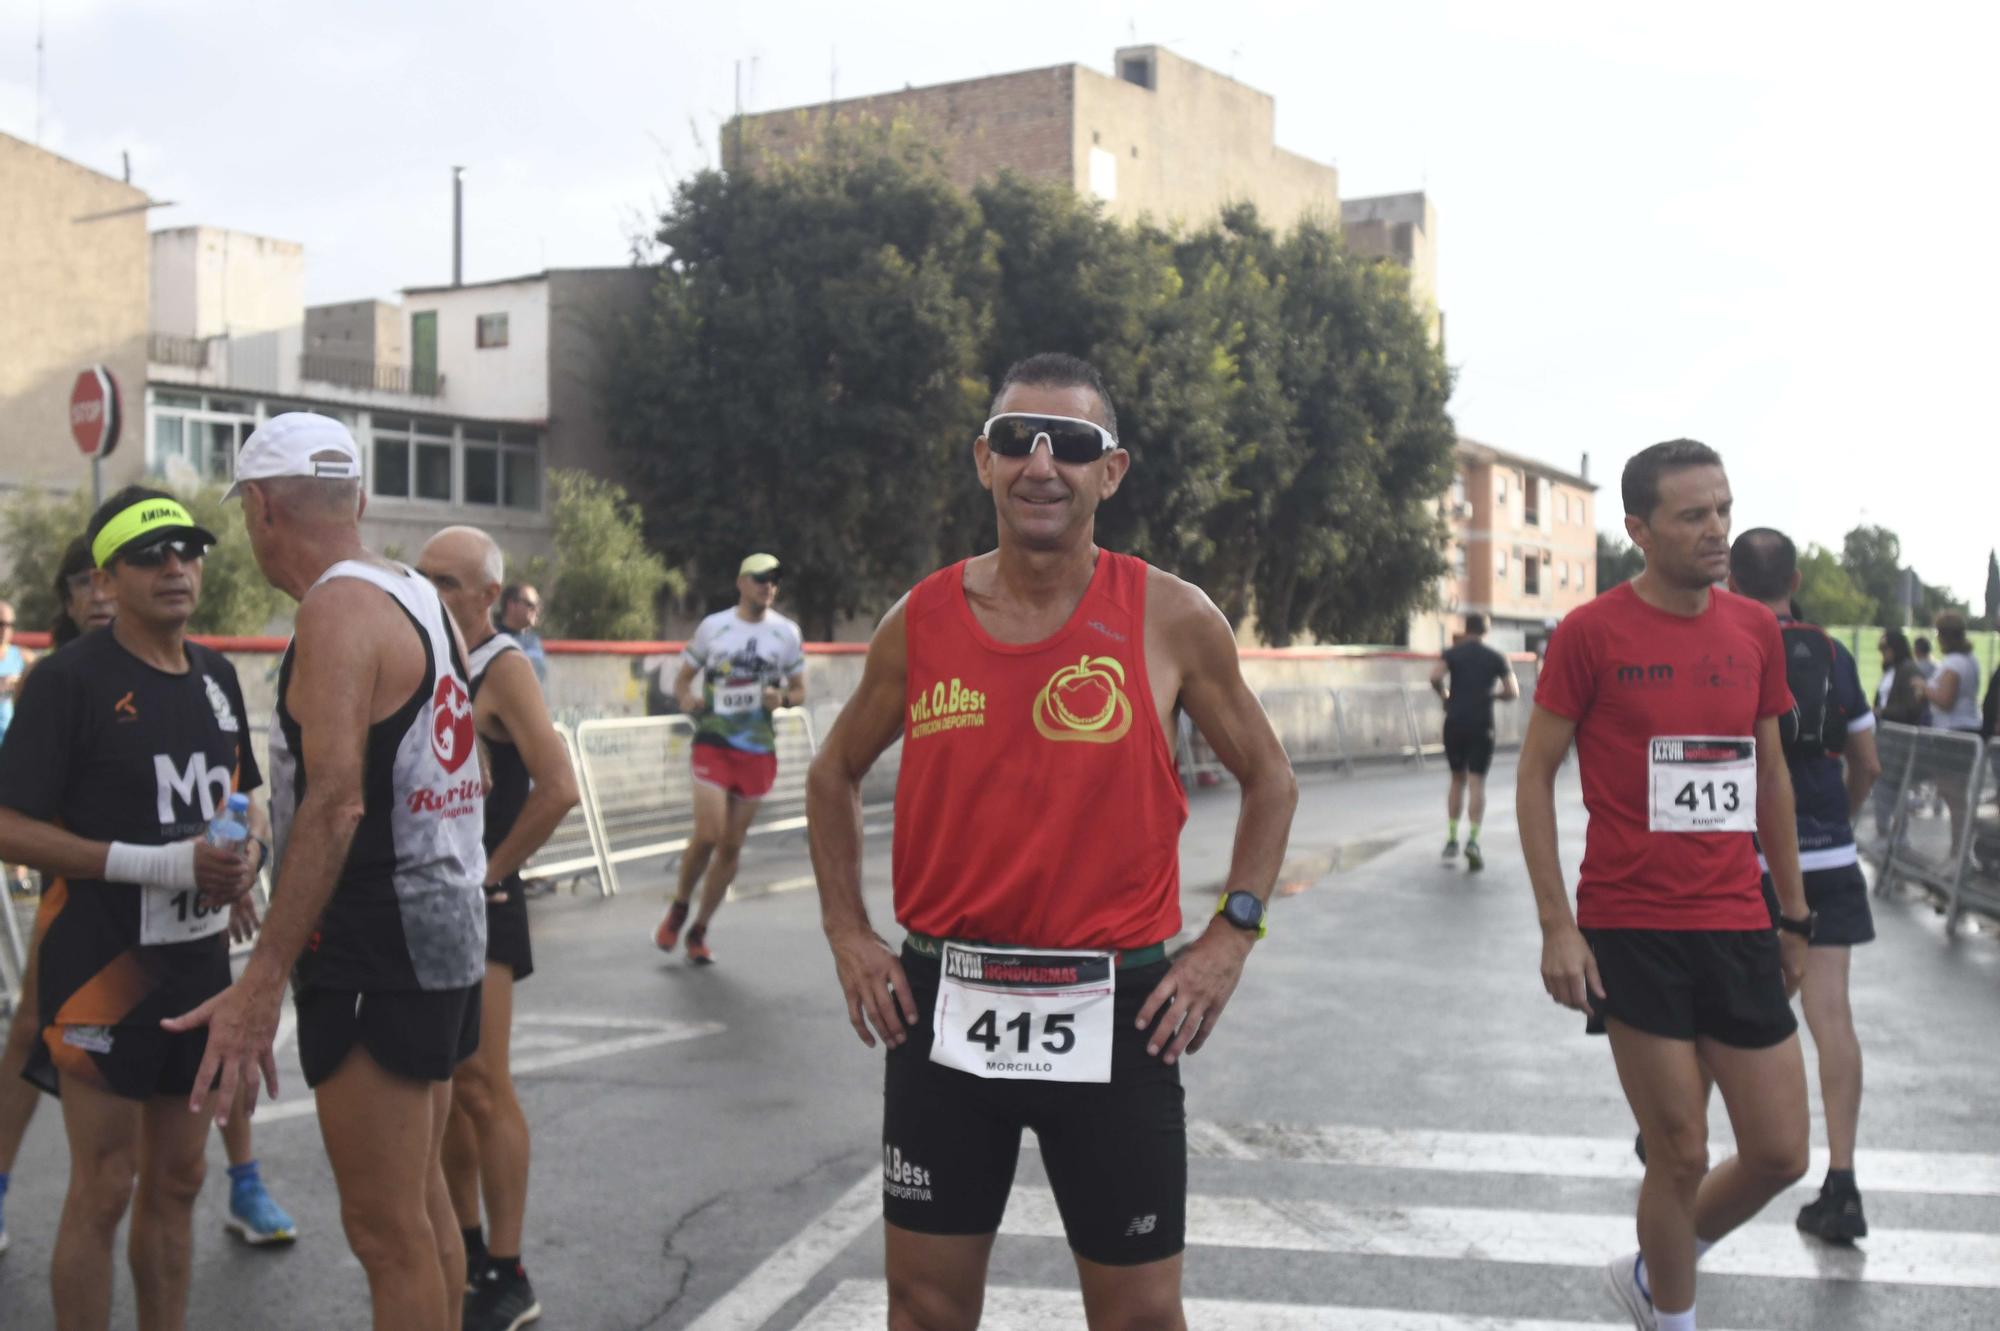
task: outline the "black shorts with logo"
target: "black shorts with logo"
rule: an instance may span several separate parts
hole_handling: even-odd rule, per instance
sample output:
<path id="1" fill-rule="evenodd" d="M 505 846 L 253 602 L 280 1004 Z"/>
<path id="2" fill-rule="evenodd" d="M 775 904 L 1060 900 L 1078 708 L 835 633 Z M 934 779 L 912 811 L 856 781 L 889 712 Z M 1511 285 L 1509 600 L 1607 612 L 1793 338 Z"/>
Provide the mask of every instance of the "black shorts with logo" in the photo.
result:
<path id="1" fill-rule="evenodd" d="M 1167 969 L 1167 961 L 1117 971 L 1111 1081 L 1103 1084 L 988 1079 L 929 1061 L 940 962 L 904 948 L 902 960 L 920 1016 L 907 1041 L 886 1057 L 883 1135 L 884 1215 L 888 1222 L 916 1232 L 940 1235 L 983 1235 L 997 1232 L 1011 1191 L 1023 1128 L 1034 1129 L 1070 1248 L 1087 1260 L 1107 1265 L 1136 1265 L 1173 1257 L 1184 1248 L 1187 1164 L 1185 1105 L 1178 1067 L 1146 1052 L 1147 1033 L 1135 1028 L 1137 1012 Z"/>
<path id="2" fill-rule="evenodd" d="M 517 873 L 492 889 L 489 893 L 505 893 L 503 900 L 495 901 L 489 896 L 486 906 L 487 922 L 486 960 L 490 963 L 504 964 L 510 968 L 517 983 L 530 977 L 534 968 L 524 883 Z"/>
<path id="3" fill-rule="evenodd" d="M 190 1097 L 206 1050 L 207 1028 L 175 1034 L 156 1026 L 120 1025 L 116 1026 L 52 1025 L 43 1028 L 41 1043 L 31 1051 L 22 1075 L 41 1089 L 59 1096 L 64 1088 L 78 1081 L 121 1098 L 144 1101 L 157 1096 Z"/>
<path id="4" fill-rule="evenodd" d="M 362 992 L 307 986 L 296 991 L 297 1037 L 301 1066 L 308 1086 L 316 1088 L 336 1072 L 357 1043 L 387 1072 L 415 1081 L 449 1082 L 457 1065 L 475 1053 L 480 1037 L 481 985 L 441 991 Z"/>
<path id="5" fill-rule="evenodd" d="M 1444 751 L 1449 770 L 1454 773 L 1469 773 L 1484 776 L 1489 771 L 1495 748 L 1495 732 L 1491 725 L 1470 725 L 1446 719 L 1443 729 Z"/>
<path id="6" fill-rule="evenodd" d="M 1725 931 L 1622 929 L 1584 929 L 1606 994 L 1601 1002 L 1593 996 L 1586 1029 L 1591 1034 L 1604 1034 L 1606 1020 L 1613 1018 L 1640 1031 L 1665 1038 L 1689 1041 L 1703 1036 L 1736 1048 L 1759 1049 L 1777 1045 L 1797 1031 L 1797 1024 L 1785 990 L 1777 934 L 1772 930 Z"/>
<path id="7" fill-rule="evenodd" d="M 1866 881 L 1858 864 L 1829 869 L 1806 871 L 1803 876 L 1808 908 L 1817 915 L 1811 947 L 1850 947 L 1874 941 L 1875 935 Z M 1771 879 L 1767 873 L 1760 884 L 1775 928 L 1780 909 Z"/>

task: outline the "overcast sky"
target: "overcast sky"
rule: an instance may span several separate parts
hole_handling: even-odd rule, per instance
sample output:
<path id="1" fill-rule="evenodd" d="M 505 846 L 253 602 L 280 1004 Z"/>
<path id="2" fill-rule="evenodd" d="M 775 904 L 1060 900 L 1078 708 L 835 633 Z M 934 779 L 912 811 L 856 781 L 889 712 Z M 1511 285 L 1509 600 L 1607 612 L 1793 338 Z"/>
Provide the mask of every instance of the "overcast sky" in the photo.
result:
<path id="1" fill-rule="evenodd" d="M 2000 541 L 2000 463 L 1986 401 L 1996 358 L 2000 252 L 1993 239 L 2000 21 L 1987 6 L 1489 4 L 1428 2 L 1028 3 L 973 8 L 899 0 L 731 5 L 600 0 L 294 4 L 246 0 L 47 0 L 42 145 L 112 173 L 129 149 L 136 183 L 176 206 L 155 213 L 155 226 L 213 224 L 304 242 L 311 302 L 356 298 L 450 279 L 449 166 L 468 165 L 467 280 L 628 259 L 630 238 L 683 174 L 710 162 L 742 61 L 745 106 L 752 111 L 1070 61 L 1109 71 L 1115 46 L 1154 41 L 1275 95 L 1280 144 L 1339 167 L 1344 196 L 1428 189 L 1438 209 L 1440 285 L 1462 434 L 1573 468 L 1589 452 L 1604 526 L 1617 529 L 1616 471 L 1637 447 L 1682 434 L 1707 440 L 1729 460 L 1740 525 L 1770 524 L 1830 546 L 1862 519 L 1898 530 L 1908 562 L 1980 607 L 1987 549 Z M 37 0 L 0 0 L 0 132 L 35 137 Z"/>

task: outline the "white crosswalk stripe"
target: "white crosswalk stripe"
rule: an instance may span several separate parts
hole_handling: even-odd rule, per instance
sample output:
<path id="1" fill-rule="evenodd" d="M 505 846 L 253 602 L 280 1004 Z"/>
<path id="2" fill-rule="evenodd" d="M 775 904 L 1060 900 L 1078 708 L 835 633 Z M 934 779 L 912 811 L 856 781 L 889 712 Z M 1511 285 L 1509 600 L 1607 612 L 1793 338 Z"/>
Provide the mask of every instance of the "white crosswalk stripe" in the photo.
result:
<path id="1" fill-rule="evenodd" d="M 1633 1215 L 1600 1187 L 1580 1190 L 1578 1181 L 1637 1183 L 1642 1171 L 1629 1140 L 1327 1125 L 1233 1124 L 1189 1122 L 1192 1169 L 1187 1221 L 1188 1325 L 1221 1331 L 1308 1331 L 1620 1331 L 1627 1324 L 1593 1320 L 1599 1309 L 1572 1298 L 1543 1317 L 1516 1299 L 1507 1316 L 1451 1306 L 1451 1289 L 1492 1289 L 1467 1269 L 1544 1269 L 1552 1288 L 1570 1290 L 1632 1243 Z M 1999 1326 L 2000 1233 L 1878 1226 L 1856 1247 L 1826 1245 L 1801 1235 L 1790 1223 L 1790 1196 L 1707 1254 L 1703 1273 L 1762 1281 L 1923 1288 L 1996 1310 L 1978 1325 Z M 854 1243 L 879 1217 L 879 1180 L 870 1175 L 768 1263 L 694 1324 L 701 1331 L 753 1331 L 810 1287 L 816 1299 L 800 1321 L 771 1323 L 804 1331 L 853 1331 L 886 1323 L 886 1293 L 879 1276 L 826 1281 L 831 1267 L 852 1278 Z M 1219 1269 L 1214 1250 L 1427 1262 L 1439 1273 L 1387 1295 L 1377 1281 L 1351 1306 L 1263 1299 L 1220 1299 L 1201 1288 L 1204 1270 Z M 1082 1325 L 1081 1300 L 1072 1282 L 1039 1289 L 1007 1257 L 1006 1238 L 1062 1241 L 1065 1232 L 1051 1191 L 1031 1173 L 1011 1192 L 982 1326 L 997 1330 Z M 1875 1151 L 1862 1153 L 1859 1169 L 1874 1194 L 1958 1199 L 1930 1212 L 1980 1220 L 2000 1195 L 2000 1155 Z M 1520 1178 L 1522 1195 L 1507 1191 L 1507 1205 L 1461 1205 L 1449 1176 L 1470 1180 L 1498 1175 Z M 1796 1326 L 1805 1287 L 1793 1284 L 1780 1302 L 1757 1301 L 1774 1321 Z M 1380 1178 L 1344 1199 L 1341 1170 L 1392 1171 L 1409 1179 Z M 1305 1174 L 1283 1169 L 1287 1188 L 1259 1191 L 1273 1167 L 1304 1166 Z M 1430 1304 L 1431 1310 L 1359 1306 L 1371 1302 Z M 1541 1195 L 1566 1200 L 1528 1210 Z M 1495 1194 L 1489 1183 L 1474 1190 L 1484 1200 Z M 1731 1148 L 1718 1140 L 1716 1159 Z"/>
<path id="2" fill-rule="evenodd" d="M 1207 1331 L 1629 1331 L 1629 1324 L 1481 1317 L 1398 1310 L 1343 1307 L 1312 1307 L 1246 1300 L 1187 1299 L 1185 1309 L 1187 1325 Z M 981 1325 L 983 1331 L 1040 1331 L 1044 1328 L 1083 1325 L 1082 1298 L 1074 1292 L 998 1287 L 988 1290 Z M 797 1331 L 877 1331 L 887 1321 L 887 1292 L 881 1281 L 849 1280 L 844 1281 L 797 1325 Z"/>

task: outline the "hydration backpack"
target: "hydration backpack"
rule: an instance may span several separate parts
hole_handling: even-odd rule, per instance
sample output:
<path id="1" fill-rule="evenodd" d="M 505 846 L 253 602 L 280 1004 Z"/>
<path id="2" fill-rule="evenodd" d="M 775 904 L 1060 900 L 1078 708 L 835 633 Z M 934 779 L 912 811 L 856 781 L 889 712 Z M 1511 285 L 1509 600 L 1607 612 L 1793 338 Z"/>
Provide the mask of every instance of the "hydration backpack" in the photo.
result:
<path id="1" fill-rule="evenodd" d="M 1833 696 L 1834 642 L 1819 627 L 1801 623 L 1785 623 L 1780 627 L 1786 656 L 1787 682 L 1793 697 L 1793 710 L 1779 718 L 1785 756 L 1795 759 L 1810 759 L 1842 752 L 1847 736 L 1847 717 Z"/>

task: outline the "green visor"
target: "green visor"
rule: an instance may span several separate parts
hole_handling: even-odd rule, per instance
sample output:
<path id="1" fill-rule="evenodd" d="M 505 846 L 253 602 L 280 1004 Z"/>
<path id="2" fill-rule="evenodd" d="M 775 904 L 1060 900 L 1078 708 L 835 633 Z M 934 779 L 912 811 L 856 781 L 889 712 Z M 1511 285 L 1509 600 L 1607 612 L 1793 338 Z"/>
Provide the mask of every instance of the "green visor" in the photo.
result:
<path id="1" fill-rule="evenodd" d="M 92 542 L 92 555 L 97 568 L 108 568 L 112 560 L 125 553 L 176 538 L 184 538 L 210 548 L 218 542 L 215 536 L 195 523 L 186 509 L 175 500 L 164 498 L 148 498 L 134 504 L 115 515 L 98 533 Z"/>

